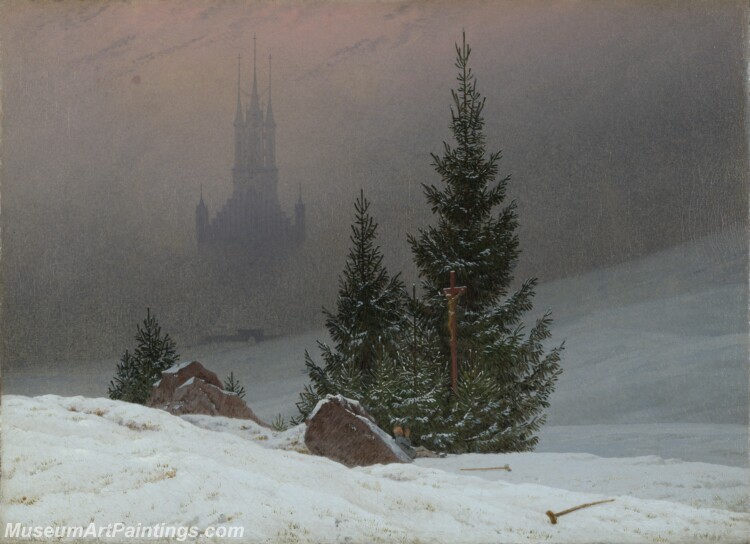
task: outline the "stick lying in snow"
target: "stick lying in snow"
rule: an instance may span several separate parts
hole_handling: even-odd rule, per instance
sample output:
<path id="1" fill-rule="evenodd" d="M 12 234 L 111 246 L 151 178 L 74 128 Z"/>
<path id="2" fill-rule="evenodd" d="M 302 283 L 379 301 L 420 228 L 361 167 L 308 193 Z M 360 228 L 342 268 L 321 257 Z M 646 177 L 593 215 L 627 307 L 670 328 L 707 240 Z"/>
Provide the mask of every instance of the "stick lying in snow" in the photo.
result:
<path id="1" fill-rule="evenodd" d="M 496 467 L 474 468 L 462 468 L 459 470 L 466 471 L 479 471 L 500 470 L 505 470 L 509 472 L 511 471 L 511 469 L 508 464 L 503 465 L 505 466 L 500 467 Z"/>
<path id="2" fill-rule="evenodd" d="M 552 511 L 547 511 L 546 514 L 550 519 L 552 524 L 557 524 L 557 518 L 559 517 L 577 510 L 604 503 L 612 502 L 616 499 L 608 499 L 606 500 L 597 501 L 595 502 L 582 504 L 568 509 L 557 513 L 553 513 Z"/>

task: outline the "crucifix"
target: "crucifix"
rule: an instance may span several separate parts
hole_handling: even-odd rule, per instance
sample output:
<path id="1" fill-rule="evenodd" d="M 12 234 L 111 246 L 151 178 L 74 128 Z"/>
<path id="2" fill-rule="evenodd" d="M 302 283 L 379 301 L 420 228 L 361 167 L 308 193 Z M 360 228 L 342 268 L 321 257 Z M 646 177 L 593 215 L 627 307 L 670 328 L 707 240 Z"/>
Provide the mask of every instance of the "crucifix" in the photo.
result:
<path id="1" fill-rule="evenodd" d="M 467 287 L 456 287 L 456 276 L 455 271 L 450 271 L 450 287 L 442 290 L 448 301 L 448 325 L 451 337 L 451 355 L 452 359 L 451 376 L 451 381 L 452 391 L 455 393 L 457 389 L 457 377 L 458 373 L 457 366 L 457 332 L 456 313 L 458 297 L 465 293 Z"/>

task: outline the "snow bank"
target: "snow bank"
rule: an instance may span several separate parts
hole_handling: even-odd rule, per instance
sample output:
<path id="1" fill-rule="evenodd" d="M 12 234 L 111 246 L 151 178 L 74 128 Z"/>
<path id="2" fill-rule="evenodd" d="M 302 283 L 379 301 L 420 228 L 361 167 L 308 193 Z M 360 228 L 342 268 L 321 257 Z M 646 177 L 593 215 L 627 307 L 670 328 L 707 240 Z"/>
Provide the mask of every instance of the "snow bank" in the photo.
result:
<path id="1" fill-rule="evenodd" d="M 531 483 L 574 491 L 613 496 L 631 495 L 639 498 L 676 502 L 700 508 L 712 508 L 747 513 L 750 509 L 750 469 L 692 462 L 649 456 L 626 458 L 605 458 L 583 453 L 514 453 L 509 454 L 468 454 L 441 459 L 421 458 L 415 461 L 421 466 L 435 468 L 489 480 L 516 484 Z M 477 471 L 465 472 L 460 469 L 469 468 L 496 467 L 509 464 L 512 471 Z"/>
<path id="2" fill-rule="evenodd" d="M 50 395 L 36 398 L 9 396 L 3 398 L 3 452 L 2 522 L 48 525 L 124 523 L 244 526 L 244 542 L 444 542 L 449 543 L 516 542 L 744 542 L 750 529 L 750 515 L 721 509 L 696 508 L 679 501 L 627 495 L 636 483 L 645 488 L 663 480 L 678 486 L 685 479 L 671 481 L 696 469 L 691 464 L 658 479 L 653 476 L 671 465 L 657 458 L 600 461 L 593 457 L 528 454 L 528 465 L 521 456 L 510 460 L 516 482 L 493 476 L 496 481 L 414 465 L 376 466 L 352 470 L 323 458 L 264 447 L 271 439 L 262 440 L 251 421 L 228 424 L 219 417 L 214 431 L 193 425 L 207 422 L 202 416 L 175 417 L 158 410 L 104 399 L 64 398 Z M 539 484 L 562 485 L 552 477 L 554 470 L 584 476 L 587 463 L 597 475 L 616 474 L 617 465 L 630 472 L 621 487 L 560 489 Z M 616 501 L 568 515 L 553 527 L 543 513 L 616 495 Z M 445 459 L 449 469 L 490 460 L 472 455 Z M 737 479 L 739 473 L 721 472 L 722 478 Z M 642 478 L 634 480 L 638 464 L 643 467 Z M 300 430 L 291 429 L 287 438 Z"/>
<path id="3" fill-rule="evenodd" d="M 280 432 L 262 426 L 252 421 L 225 417 L 192 414 L 180 415 L 180 418 L 200 428 L 213 431 L 229 433 L 244 439 L 255 442 L 267 449 L 281 449 L 303 453 L 309 453 L 304 443 L 305 425 L 301 424 Z"/>

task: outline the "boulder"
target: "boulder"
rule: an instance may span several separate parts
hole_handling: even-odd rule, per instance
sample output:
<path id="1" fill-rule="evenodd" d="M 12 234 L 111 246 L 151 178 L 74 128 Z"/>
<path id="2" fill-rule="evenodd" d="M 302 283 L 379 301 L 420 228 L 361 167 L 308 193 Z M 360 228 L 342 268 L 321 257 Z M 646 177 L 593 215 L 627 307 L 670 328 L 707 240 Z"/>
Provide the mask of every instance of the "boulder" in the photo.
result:
<path id="1" fill-rule="evenodd" d="M 328 395 L 325 399 L 321 400 L 306 421 L 305 444 L 311 453 L 329 458 L 350 467 L 392 463 L 408 463 L 412 461 L 395 442 L 393 438 L 377 426 L 374 420 L 359 403 L 339 395 Z"/>
<path id="2" fill-rule="evenodd" d="M 224 391 L 222 384 L 216 374 L 207 369 L 200 362 L 194 361 L 176 365 L 162 373 L 161 379 L 154 384 L 149 398 L 147 402 L 147 406 L 159 408 L 175 415 L 192 414 L 200 414 L 252 420 L 264 426 L 269 426 L 258 419 L 258 418 L 241 398 L 234 393 Z"/>

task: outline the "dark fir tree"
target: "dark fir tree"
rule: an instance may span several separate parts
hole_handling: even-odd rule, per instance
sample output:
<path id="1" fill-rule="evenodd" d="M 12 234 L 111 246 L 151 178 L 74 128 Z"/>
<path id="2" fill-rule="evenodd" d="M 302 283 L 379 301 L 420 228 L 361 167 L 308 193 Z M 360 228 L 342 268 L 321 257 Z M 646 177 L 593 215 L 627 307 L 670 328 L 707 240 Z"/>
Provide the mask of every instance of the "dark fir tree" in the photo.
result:
<path id="1" fill-rule="evenodd" d="M 396 350 L 396 337 L 403 322 L 402 311 L 405 295 L 404 288 L 398 274 L 391 277 L 384 265 L 382 252 L 376 244 L 377 226 L 369 211 L 370 203 L 361 192 L 355 203 L 355 215 L 350 237 L 351 245 L 340 281 L 335 313 L 324 308 L 325 322 L 333 347 L 318 341 L 323 362 L 322 366 L 318 365 L 306 351 L 305 358 L 311 382 L 302 394 L 298 407 L 303 418 L 311 411 L 320 398 L 328 394 L 341 394 L 357 400 L 362 400 L 365 392 L 372 382 L 378 362 Z"/>
<path id="2" fill-rule="evenodd" d="M 148 387 L 145 381 L 138 362 L 130 351 L 126 350 L 117 366 L 116 375 L 110 383 L 108 390 L 109 398 L 116 400 L 122 400 L 128 402 L 144 403 L 140 400 L 143 396 L 143 392 Z"/>
<path id="3" fill-rule="evenodd" d="M 144 320 L 142 325 L 138 325 L 135 339 L 138 343 L 132 354 L 126 350 L 117 367 L 116 375 L 110 383 L 108 393 L 110 398 L 134 403 L 145 404 L 149 396 L 153 384 L 160 379 L 162 372 L 172 366 L 177 360 L 179 356 L 176 351 L 176 346 L 168 334 L 162 334 L 162 330 L 155 317 L 147 310 L 147 316 Z"/>
<path id="4" fill-rule="evenodd" d="M 442 156 L 432 155 L 434 166 L 442 181 L 439 185 L 424 185 L 424 190 L 436 222 L 409 239 L 424 291 L 424 312 L 440 335 L 438 366 L 450 359 L 446 301 L 441 291 L 448 283 L 450 270 L 455 270 L 459 284 L 468 287 L 458 306 L 459 356 L 459 382 L 457 390 L 435 421 L 435 444 L 453 451 L 520 451 L 533 449 L 537 441 L 535 433 L 544 422 L 544 412 L 560 370 L 559 363 L 562 346 L 545 351 L 543 344 L 550 336 L 550 316 L 546 315 L 535 323 L 526 334 L 522 318 L 531 309 L 536 279 L 528 279 L 513 293 L 510 288 L 519 254 L 518 223 L 515 202 L 506 202 L 506 188 L 511 176 L 498 179 L 498 166 L 502 152 L 488 153 L 483 130 L 484 122 L 482 114 L 485 102 L 476 89 L 476 80 L 469 66 L 470 49 L 464 38 L 462 45 L 456 45 L 458 76 L 458 88 L 452 91 L 451 128 L 455 144 L 444 143 Z"/>
<path id="5" fill-rule="evenodd" d="M 246 393 L 244 386 L 241 385 L 240 381 L 235 378 L 232 371 L 230 374 L 225 380 L 224 383 L 224 390 L 231 393 L 235 393 L 239 398 L 244 398 Z"/>
<path id="6" fill-rule="evenodd" d="M 363 401 L 382 428 L 390 429 L 396 425 L 411 428 L 414 445 L 436 446 L 438 440 L 434 431 L 434 419 L 448 400 L 449 377 L 447 364 L 440 365 L 441 359 L 435 330 L 427 320 L 413 288 L 412 299 L 406 304 L 403 323 L 396 336 L 397 349 L 390 353 L 383 352 L 379 359 L 372 382 Z"/>

